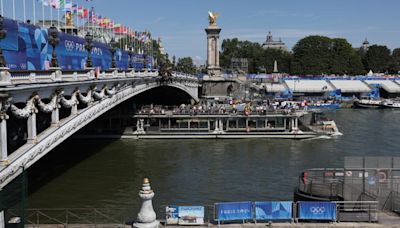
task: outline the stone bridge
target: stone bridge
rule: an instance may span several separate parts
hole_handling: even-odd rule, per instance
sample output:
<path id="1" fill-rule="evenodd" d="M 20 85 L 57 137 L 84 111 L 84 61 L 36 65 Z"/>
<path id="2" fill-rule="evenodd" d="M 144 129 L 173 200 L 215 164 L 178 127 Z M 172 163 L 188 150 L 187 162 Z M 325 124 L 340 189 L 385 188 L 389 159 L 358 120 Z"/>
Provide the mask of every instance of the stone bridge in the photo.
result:
<path id="1" fill-rule="evenodd" d="M 96 72 L 92 70 L 73 72 L 55 70 L 43 72 L 14 72 L 0 71 L 0 80 L 0 190 L 21 173 L 22 168 L 28 168 L 62 142 L 89 123 L 119 104 L 137 95 L 154 88 L 165 86 L 177 88 L 190 96 L 193 100 L 198 101 L 198 92 L 199 84 L 198 79 L 194 76 L 176 73 L 167 81 L 158 76 L 158 71 L 146 71 L 142 72 L 128 71 L 120 71 Z M 11 122 L 24 125 L 25 131 L 21 134 L 25 135 L 23 143 L 11 151 L 9 143 L 16 140 L 6 134 L 17 124 Z M 51 116 L 51 123 L 39 132 L 37 127 L 38 117 L 41 112 Z M 61 114 L 61 108 L 69 112 Z"/>

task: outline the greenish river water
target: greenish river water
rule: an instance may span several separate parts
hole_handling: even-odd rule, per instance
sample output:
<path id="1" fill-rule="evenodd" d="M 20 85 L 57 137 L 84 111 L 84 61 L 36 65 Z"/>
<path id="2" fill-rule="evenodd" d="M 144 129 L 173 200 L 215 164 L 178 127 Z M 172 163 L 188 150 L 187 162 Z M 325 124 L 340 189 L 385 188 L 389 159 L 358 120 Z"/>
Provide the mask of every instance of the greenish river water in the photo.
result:
<path id="1" fill-rule="evenodd" d="M 143 177 L 148 177 L 155 192 L 154 206 L 158 212 L 164 205 L 211 205 L 217 201 L 266 200 L 292 200 L 299 174 L 303 169 L 321 167 L 343 167 L 344 156 L 400 156 L 400 112 L 393 110 L 340 110 L 327 113 L 329 117 L 333 118 L 344 135 L 338 138 L 309 140 L 305 141 L 267 139 L 228 140 L 70 140 L 61 145 L 29 171 L 29 186 L 31 193 L 28 199 L 30 208 L 130 207 L 138 209 L 140 204 L 138 193 Z"/>

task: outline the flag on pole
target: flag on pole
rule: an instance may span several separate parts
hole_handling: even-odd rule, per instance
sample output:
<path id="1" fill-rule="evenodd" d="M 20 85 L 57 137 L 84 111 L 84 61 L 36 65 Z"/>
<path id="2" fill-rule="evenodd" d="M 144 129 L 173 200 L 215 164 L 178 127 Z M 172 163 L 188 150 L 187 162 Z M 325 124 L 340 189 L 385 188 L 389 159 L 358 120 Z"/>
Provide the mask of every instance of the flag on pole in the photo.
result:
<path id="1" fill-rule="evenodd" d="M 68 12 L 72 12 L 73 4 L 72 6 L 72 1 L 70 1 L 66 0 L 64 6 L 64 11 Z"/>

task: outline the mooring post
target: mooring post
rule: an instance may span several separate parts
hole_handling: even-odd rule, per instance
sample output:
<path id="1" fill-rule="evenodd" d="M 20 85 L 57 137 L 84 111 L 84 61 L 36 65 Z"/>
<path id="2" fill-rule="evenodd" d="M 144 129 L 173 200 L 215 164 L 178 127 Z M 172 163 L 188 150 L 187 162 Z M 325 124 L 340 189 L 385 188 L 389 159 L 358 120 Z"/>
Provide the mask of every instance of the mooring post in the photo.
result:
<path id="1" fill-rule="evenodd" d="M 159 227 L 159 221 L 156 220 L 156 214 L 153 208 L 152 203 L 152 199 L 155 195 L 152 189 L 151 188 L 150 183 L 148 178 L 144 178 L 142 189 L 139 191 L 139 195 L 143 202 L 139 213 L 138 212 L 137 220 L 133 225 L 133 227 L 140 228 L 154 228 Z"/>

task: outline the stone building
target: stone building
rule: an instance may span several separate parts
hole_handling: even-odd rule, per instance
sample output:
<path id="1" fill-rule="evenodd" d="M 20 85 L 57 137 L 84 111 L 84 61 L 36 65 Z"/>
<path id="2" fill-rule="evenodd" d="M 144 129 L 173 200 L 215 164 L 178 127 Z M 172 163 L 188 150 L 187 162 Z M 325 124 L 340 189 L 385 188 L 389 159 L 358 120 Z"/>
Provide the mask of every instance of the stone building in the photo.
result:
<path id="1" fill-rule="evenodd" d="M 267 37 L 266 36 L 266 40 L 262 45 L 262 46 L 264 49 L 268 49 L 269 48 L 282 50 L 286 51 L 288 50 L 284 42 L 279 38 L 280 39 L 276 41 L 274 40 L 273 39 L 272 33 L 269 30 Z"/>

